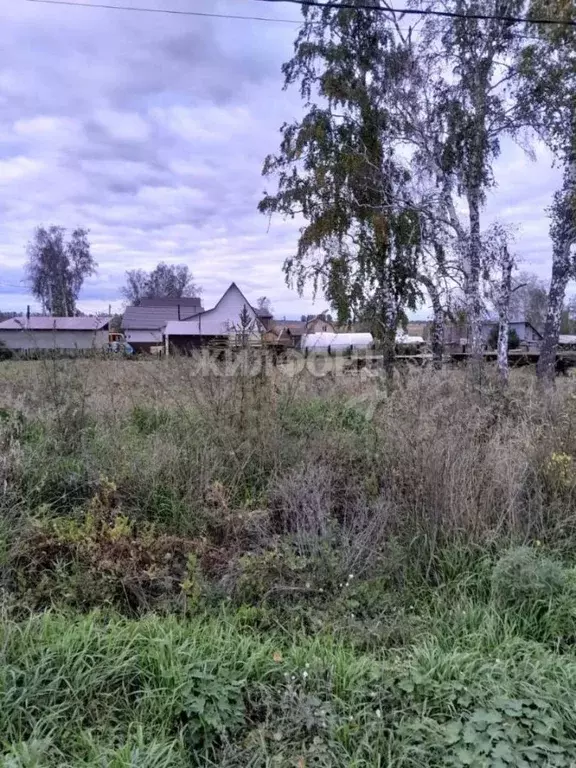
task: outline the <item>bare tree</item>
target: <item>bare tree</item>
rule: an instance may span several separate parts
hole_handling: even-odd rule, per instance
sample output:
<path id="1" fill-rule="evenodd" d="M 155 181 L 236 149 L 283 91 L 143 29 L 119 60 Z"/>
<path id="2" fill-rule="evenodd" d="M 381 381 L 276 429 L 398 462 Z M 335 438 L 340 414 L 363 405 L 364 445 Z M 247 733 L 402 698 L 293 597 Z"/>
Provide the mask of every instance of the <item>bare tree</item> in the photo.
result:
<path id="1" fill-rule="evenodd" d="M 271 301 L 267 296 L 262 296 L 257 299 L 257 308 L 260 313 L 265 313 L 273 316 L 273 309 Z"/>
<path id="2" fill-rule="evenodd" d="M 543 332 L 547 309 L 547 291 L 548 287 L 545 280 L 530 272 L 522 271 L 513 276 L 513 290 L 510 303 L 510 317 L 528 322 L 538 331 Z"/>

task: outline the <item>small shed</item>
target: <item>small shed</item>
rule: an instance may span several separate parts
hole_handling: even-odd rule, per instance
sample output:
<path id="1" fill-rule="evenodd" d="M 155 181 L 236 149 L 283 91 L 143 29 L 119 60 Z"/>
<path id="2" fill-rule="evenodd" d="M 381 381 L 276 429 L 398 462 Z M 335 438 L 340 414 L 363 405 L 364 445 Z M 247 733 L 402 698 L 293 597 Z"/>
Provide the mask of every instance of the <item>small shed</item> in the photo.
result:
<path id="1" fill-rule="evenodd" d="M 538 344 L 542 339 L 542 334 L 529 322 L 522 320 L 512 320 L 509 324 L 510 331 L 515 331 L 521 343 L 530 344 Z M 489 321 L 482 324 L 482 337 L 484 342 L 487 343 L 491 334 L 500 324 L 496 321 Z"/>
<path id="2" fill-rule="evenodd" d="M 0 324 L 0 341 L 9 349 L 16 351 L 53 350 L 66 351 L 101 349 L 108 345 L 108 333 L 110 318 L 106 316 L 75 317 L 33 316 L 29 317 L 23 316 L 9 319 Z"/>

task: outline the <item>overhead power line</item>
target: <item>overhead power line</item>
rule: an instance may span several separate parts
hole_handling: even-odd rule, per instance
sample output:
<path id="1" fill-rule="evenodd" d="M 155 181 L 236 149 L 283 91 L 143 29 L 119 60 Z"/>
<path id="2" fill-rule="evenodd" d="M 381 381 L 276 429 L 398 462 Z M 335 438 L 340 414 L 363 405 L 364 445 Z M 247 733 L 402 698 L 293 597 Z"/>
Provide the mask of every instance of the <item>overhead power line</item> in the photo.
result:
<path id="1" fill-rule="evenodd" d="M 362 10 L 385 13 L 396 13 L 400 15 L 431 16 L 448 18 L 482 20 L 494 20 L 512 23 L 526 23 L 546 25 L 546 24 L 576 26 L 576 20 L 572 19 L 566 20 L 554 18 L 522 17 L 495 14 L 454 12 L 445 10 L 387 7 L 356 3 L 348 1 L 336 2 L 329 0 L 325 2 L 318 2 L 318 0 L 257 0 L 261 2 L 276 3 L 284 3 L 300 5 L 323 9 L 339 9 Z"/>
<path id="2" fill-rule="evenodd" d="M 278 3 L 283 2 L 321 8 L 379 11 L 383 13 L 392 12 L 402 15 L 433 16 L 440 16 L 454 18 L 467 18 L 479 20 L 500 20 L 515 23 L 522 23 L 564 25 L 576 27 L 576 20 L 564 20 L 545 18 L 537 19 L 479 14 L 462 14 L 445 11 L 408 9 L 404 8 L 388 8 L 354 4 L 350 2 L 329 2 L 321 3 L 314 0 L 258 0 L 262 2 Z M 101 9 L 156 14 L 166 14 L 180 16 L 255 21 L 277 23 L 285 23 L 302 26 L 302 20 L 246 15 L 229 14 L 134 6 L 127 6 L 103 3 L 93 3 L 77 2 L 73 0 L 25 0 L 28 2 L 69 7 Z M 539 39 L 515 33 L 517 37 L 528 39 Z"/>
<path id="3" fill-rule="evenodd" d="M 146 7 L 140 7 L 116 5 L 101 3 L 92 3 L 74 2 L 74 0 L 26 0 L 30 2 L 53 5 L 91 8 L 111 10 L 128 11 L 143 13 L 164 14 L 210 18 L 257 21 L 268 22 L 288 23 L 298 25 L 302 24 L 302 20 L 254 16 L 216 13 L 196 11 L 188 11 L 172 9 L 166 9 Z"/>

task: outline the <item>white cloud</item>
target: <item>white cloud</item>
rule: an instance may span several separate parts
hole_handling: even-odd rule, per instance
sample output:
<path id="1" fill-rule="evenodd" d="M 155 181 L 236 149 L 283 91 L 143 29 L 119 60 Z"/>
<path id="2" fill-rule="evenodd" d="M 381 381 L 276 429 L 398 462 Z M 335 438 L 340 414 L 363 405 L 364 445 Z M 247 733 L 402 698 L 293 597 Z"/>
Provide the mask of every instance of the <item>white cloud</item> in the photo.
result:
<path id="1" fill-rule="evenodd" d="M 40 161 L 23 156 L 17 156 L 6 160 L 0 160 L 0 185 L 8 188 L 16 182 L 20 182 L 36 175 L 44 169 L 44 164 Z"/>
<path id="2" fill-rule="evenodd" d="M 95 119 L 108 133 L 113 138 L 122 141 L 133 141 L 135 142 L 144 141 L 150 136 L 150 127 L 144 118 L 133 112 L 123 112 L 109 109 L 107 110 L 97 110 L 95 114 Z"/>

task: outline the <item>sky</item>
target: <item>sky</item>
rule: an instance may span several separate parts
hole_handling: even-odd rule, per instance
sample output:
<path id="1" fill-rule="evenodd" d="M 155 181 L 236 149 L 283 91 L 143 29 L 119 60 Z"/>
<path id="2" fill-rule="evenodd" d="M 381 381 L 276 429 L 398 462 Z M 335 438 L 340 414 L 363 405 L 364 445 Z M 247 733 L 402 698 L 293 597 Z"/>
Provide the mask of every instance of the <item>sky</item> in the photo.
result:
<path id="1" fill-rule="evenodd" d="M 134 268 L 152 269 L 159 261 L 188 264 L 201 288 L 205 308 L 214 305 L 232 280 L 236 282 L 251 302 L 264 295 L 270 298 L 277 317 L 294 317 L 328 308 L 322 296 L 313 301 L 311 289 L 301 297 L 285 283 L 282 264 L 297 248 L 298 224 L 260 215 L 256 207 L 265 190 L 273 191 L 273 182 L 260 176 L 264 157 L 278 148 L 280 126 L 297 118 L 301 109 L 297 90 L 283 91 L 281 64 L 290 57 L 297 24 L 194 17 L 41 4 L 19 0 L 0 0 L 2 39 L 0 50 L 0 310 L 23 311 L 34 302 L 23 283 L 26 245 L 38 224 L 88 228 L 99 273 L 85 283 L 78 305 L 83 312 L 119 310 L 125 271 Z M 520 148 L 506 141 L 495 169 L 498 186 L 490 193 L 486 217 L 519 226 L 517 249 L 522 269 L 550 278 L 550 246 L 546 211 L 560 178 L 546 151 L 537 147 L 537 162 L 531 162 Z M 299 20 L 297 5 L 237 0 L 103 0 L 112 4 Z"/>

